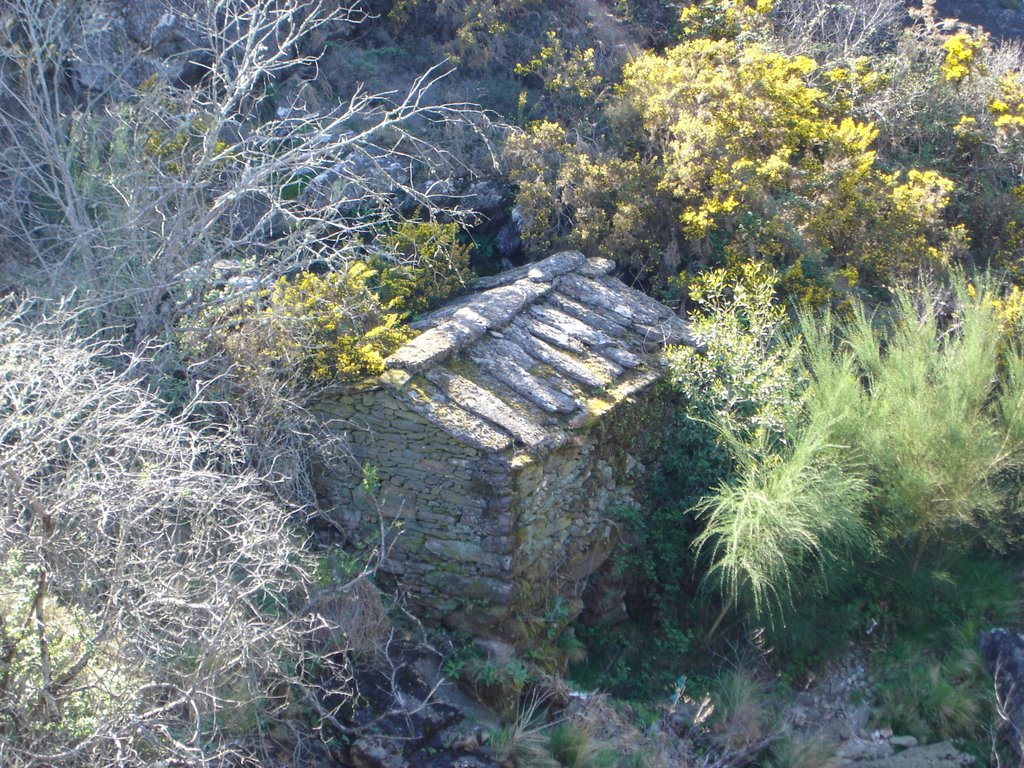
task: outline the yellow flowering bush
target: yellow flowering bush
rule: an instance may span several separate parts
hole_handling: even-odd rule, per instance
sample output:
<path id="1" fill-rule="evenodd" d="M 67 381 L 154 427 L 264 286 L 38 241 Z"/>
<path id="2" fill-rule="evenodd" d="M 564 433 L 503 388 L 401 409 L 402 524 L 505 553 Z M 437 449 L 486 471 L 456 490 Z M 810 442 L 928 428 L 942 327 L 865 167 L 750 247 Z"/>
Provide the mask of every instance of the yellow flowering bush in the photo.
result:
<path id="1" fill-rule="evenodd" d="M 515 64 L 514 73 L 521 76 L 537 75 L 542 80 L 545 89 L 556 94 L 568 93 L 581 99 L 592 98 L 602 78 L 595 74 L 594 49 L 566 49 L 556 31 L 550 29 L 545 36 L 547 43 L 529 62 Z"/>
<path id="2" fill-rule="evenodd" d="M 259 292 L 240 306 L 223 307 L 208 311 L 197 323 L 197 328 L 212 327 L 216 346 L 227 355 L 240 375 L 250 379 L 269 376 L 291 380 L 298 384 L 310 381 L 319 385 L 333 380 L 354 381 L 384 372 L 384 358 L 411 336 L 398 313 L 385 311 L 369 285 L 379 274 L 365 262 L 357 261 L 346 269 L 322 274 L 306 271 L 291 277 L 280 277 L 270 290 Z"/>
<path id="3" fill-rule="evenodd" d="M 949 81 L 956 83 L 960 83 L 979 68 L 978 53 L 984 48 L 986 40 L 979 38 L 975 38 L 967 33 L 958 33 L 948 38 L 943 44 L 945 58 L 941 66 L 944 77 Z"/>
<path id="4" fill-rule="evenodd" d="M 469 284 L 469 247 L 457 241 L 457 225 L 425 221 L 406 221 L 382 238 L 383 254 L 352 261 L 342 268 L 324 272 L 304 271 L 279 278 L 270 289 L 255 292 L 247 299 L 227 305 L 214 305 L 183 331 L 182 337 L 195 358 L 213 348 L 226 355 L 240 374 L 251 379 L 268 376 L 301 384 L 323 385 L 332 381 L 352 382 L 384 372 L 384 359 L 415 334 L 406 324 L 415 315 L 436 305 Z M 193 341 L 208 332 L 213 339 L 204 346 Z"/>
<path id="5" fill-rule="evenodd" d="M 989 104 L 989 110 L 995 118 L 994 125 L 1004 138 L 1017 137 L 1024 129 L 1024 82 L 1021 81 L 1021 72 L 1011 72 L 1006 74 L 998 81 L 999 95 L 991 100 Z"/>

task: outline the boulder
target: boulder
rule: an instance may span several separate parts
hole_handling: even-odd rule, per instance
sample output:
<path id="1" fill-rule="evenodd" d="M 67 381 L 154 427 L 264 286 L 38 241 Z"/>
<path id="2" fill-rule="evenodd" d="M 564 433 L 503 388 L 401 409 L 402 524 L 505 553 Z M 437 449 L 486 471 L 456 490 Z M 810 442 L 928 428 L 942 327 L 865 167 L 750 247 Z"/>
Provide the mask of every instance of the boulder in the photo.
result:
<path id="1" fill-rule="evenodd" d="M 519 225 L 515 218 L 509 218 L 499 230 L 494 239 L 494 254 L 497 260 L 503 263 L 514 263 L 522 259 L 523 245 Z"/>
<path id="2" fill-rule="evenodd" d="M 466 195 L 465 205 L 473 210 L 489 216 L 501 210 L 507 196 L 507 190 L 494 180 L 488 179 L 482 179 L 471 184 Z"/>
<path id="3" fill-rule="evenodd" d="M 955 17 L 969 24 L 983 27 L 986 31 L 998 39 L 1011 40 L 1024 36 L 1024 6 L 1014 0 L 939 0 L 936 4 L 938 18 Z"/>
<path id="4" fill-rule="evenodd" d="M 368 736 L 357 739 L 350 748 L 350 758 L 355 768 L 407 768 L 409 764 L 401 755 L 401 750 L 396 740 L 378 736 Z"/>

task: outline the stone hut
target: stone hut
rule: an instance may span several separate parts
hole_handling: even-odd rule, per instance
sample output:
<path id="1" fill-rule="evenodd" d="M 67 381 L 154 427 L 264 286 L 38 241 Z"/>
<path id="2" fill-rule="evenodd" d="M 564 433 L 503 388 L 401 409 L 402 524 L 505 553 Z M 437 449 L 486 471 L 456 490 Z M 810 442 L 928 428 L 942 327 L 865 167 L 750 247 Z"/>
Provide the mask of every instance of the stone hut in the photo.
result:
<path id="1" fill-rule="evenodd" d="M 372 500 L 364 490 L 327 477 L 325 485 L 346 526 L 379 536 L 381 516 L 389 531 L 384 572 L 393 574 L 407 592 L 414 611 L 477 635 L 501 637 L 529 647 L 553 620 L 561 624 L 579 615 L 586 583 L 607 559 L 617 540 L 614 508 L 635 507 L 665 421 L 657 383 L 665 371 L 664 345 L 692 343 L 687 324 L 668 308 L 608 275 L 614 263 L 565 251 L 530 265 L 477 281 L 474 292 L 439 309 L 414 326 L 422 332 L 386 360 L 386 373 L 357 390 L 325 398 L 316 409 L 347 436 L 357 461 L 373 466 L 377 481 Z"/>

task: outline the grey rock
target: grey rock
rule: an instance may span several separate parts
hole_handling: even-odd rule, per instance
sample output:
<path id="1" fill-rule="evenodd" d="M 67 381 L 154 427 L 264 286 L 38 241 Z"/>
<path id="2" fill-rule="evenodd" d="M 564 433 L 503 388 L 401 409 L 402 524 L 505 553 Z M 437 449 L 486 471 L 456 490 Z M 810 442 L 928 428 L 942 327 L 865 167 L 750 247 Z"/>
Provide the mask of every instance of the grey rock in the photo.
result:
<path id="1" fill-rule="evenodd" d="M 507 190 L 503 189 L 496 180 L 484 179 L 470 185 L 466 195 L 465 204 L 474 210 L 487 214 L 492 214 L 501 209 L 507 196 Z"/>
<path id="2" fill-rule="evenodd" d="M 942 742 L 934 744 L 911 748 L 897 754 L 875 759 L 862 760 L 852 764 L 851 768 L 967 768 L 974 765 L 974 758 L 961 752 L 949 742 Z"/>
<path id="3" fill-rule="evenodd" d="M 80 37 L 75 47 L 75 55 L 72 65 L 72 70 L 78 85 L 85 90 L 96 92 L 104 91 L 111 87 L 125 66 L 123 51 L 125 36 L 123 19 L 110 4 L 96 2 L 83 20 Z"/>
<path id="4" fill-rule="evenodd" d="M 865 740 L 857 738 L 844 743 L 837 752 L 837 756 L 846 761 L 855 762 L 869 761 L 891 757 L 894 753 L 894 749 L 888 742 L 881 740 Z"/>
<path id="5" fill-rule="evenodd" d="M 1009 4 L 1005 5 L 999 0 L 939 0 L 936 4 L 939 17 L 956 17 L 970 24 L 982 26 L 995 37 L 1010 40 L 1024 36 L 1024 11 L 1019 7 L 1014 7 Z"/>
<path id="6" fill-rule="evenodd" d="M 368 736 L 357 739 L 350 748 L 350 758 L 355 768 L 408 768 L 409 764 L 403 757 L 395 740 L 380 736 Z"/>
<path id="7" fill-rule="evenodd" d="M 978 646 L 984 659 L 988 673 L 994 677 L 995 689 L 1004 717 L 1000 731 L 1004 739 L 1024 763 L 1024 685 L 1024 637 L 1001 627 L 979 633 Z"/>
<path id="8" fill-rule="evenodd" d="M 157 56 L 166 57 L 198 49 L 200 44 L 199 31 L 193 26 L 188 24 L 185 16 L 171 11 L 164 11 L 150 29 L 148 42 L 150 50 Z M 138 19 L 133 19 L 129 24 L 129 28 L 138 26 Z"/>
<path id="9" fill-rule="evenodd" d="M 462 376 L 450 372 L 444 369 L 439 368 L 426 374 L 426 378 L 434 382 L 451 398 L 462 407 L 486 419 L 512 434 L 515 438 L 530 447 L 536 447 L 551 438 L 548 432 L 531 418 L 516 411 L 490 392 Z"/>
<path id="10" fill-rule="evenodd" d="M 905 736 L 892 736 L 889 740 L 889 742 L 893 747 L 906 749 L 918 746 L 918 740 L 913 736 L 907 735 Z"/>
<path id="11" fill-rule="evenodd" d="M 495 257 L 501 260 L 513 261 L 519 258 L 523 252 L 523 244 L 521 230 L 515 220 L 510 217 L 500 228 L 494 238 L 493 245 Z"/>

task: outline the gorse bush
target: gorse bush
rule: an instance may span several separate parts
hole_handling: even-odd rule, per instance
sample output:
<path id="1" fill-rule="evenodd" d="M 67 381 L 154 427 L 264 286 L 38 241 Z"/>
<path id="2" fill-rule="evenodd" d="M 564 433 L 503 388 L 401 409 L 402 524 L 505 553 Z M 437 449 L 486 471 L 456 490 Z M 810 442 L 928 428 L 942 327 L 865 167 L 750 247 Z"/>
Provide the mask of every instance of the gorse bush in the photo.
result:
<path id="1" fill-rule="evenodd" d="M 433 307 L 470 284 L 469 247 L 458 242 L 458 225 L 408 220 L 380 239 L 380 253 L 366 252 L 364 260 L 351 260 L 345 267 L 320 273 L 307 270 L 278 279 L 270 290 L 256 291 L 240 299 L 216 302 L 194 320 L 182 324 L 179 337 L 184 347 L 197 360 L 221 352 L 243 380 L 268 378 L 286 383 L 295 393 L 333 382 L 352 382 L 384 372 L 384 359 L 415 334 L 407 325 L 414 316 Z"/>
<path id="2" fill-rule="evenodd" d="M 239 302 L 225 303 L 201 314 L 196 321 L 183 327 L 180 337 L 184 348 L 196 358 L 208 357 L 211 353 L 222 352 L 243 380 L 262 378 L 281 379 L 296 391 L 335 380 L 352 381 L 383 372 L 383 359 L 411 336 L 397 313 L 385 311 L 368 283 L 379 274 L 364 262 L 356 262 L 345 270 L 322 274 L 302 272 L 292 278 L 280 278 L 271 289 Z"/>
<path id="3" fill-rule="evenodd" d="M 710 270 L 696 277 L 688 287 L 694 311 L 691 316 L 691 330 L 701 349 L 681 347 L 674 350 L 669 361 L 673 382 L 686 399 L 688 416 L 721 428 L 737 439 L 758 435 L 779 436 L 786 434 L 788 424 L 799 411 L 804 385 L 799 363 L 799 348 L 788 343 L 785 336 L 789 322 L 785 309 L 775 298 L 779 274 L 770 266 L 747 261 L 735 270 Z"/>
<path id="4" fill-rule="evenodd" d="M 886 167 L 876 150 L 877 126 L 862 117 L 861 103 L 888 86 L 887 76 L 868 59 L 825 63 L 785 50 L 773 36 L 767 4 L 720 0 L 694 4 L 683 10 L 683 39 L 661 52 L 643 52 L 624 67 L 621 82 L 607 98 L 603 122 L 592 141 L 572 125 L 539 121 L 509 143 L 510 174 L 519 185 L 518 204 L 526 222 L 526 239 L 540 250 L 558 241 L 622 260 L 657 283 L 681 270 L 711 263 L 738 264 L 755 258 L 792 271 L 790 291 L 816 305 L 829 302 L 838 281 L 876 286 L 961 256 L 965 233 L 945 220 L 955 182 L 922 160 L 906 171 Z"/>

